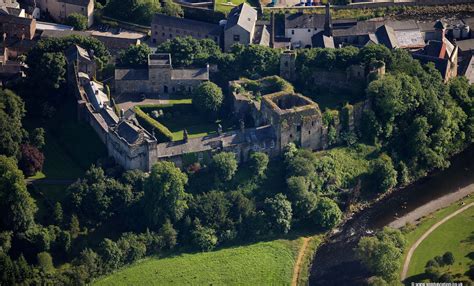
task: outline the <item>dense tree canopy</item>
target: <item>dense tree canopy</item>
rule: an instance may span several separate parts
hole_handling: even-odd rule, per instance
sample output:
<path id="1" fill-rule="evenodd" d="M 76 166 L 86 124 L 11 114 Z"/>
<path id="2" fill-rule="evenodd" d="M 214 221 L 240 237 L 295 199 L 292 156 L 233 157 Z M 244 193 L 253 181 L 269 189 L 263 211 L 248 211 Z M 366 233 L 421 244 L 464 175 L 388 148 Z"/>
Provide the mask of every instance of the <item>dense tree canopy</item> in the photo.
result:
<path id="1" fill-rule="evenodd" d="M 22 122 L 21 121 L 25 114 L 24 102 L 14 93 L 11 90 L 0 90 L 0 153 L 7 156 L 20 157 L 20 144 L 24 138 L 25 132 L 22 126 Z"/>
<path id="2" fill-rule="evenodd" d="M 133 45 L 129 46 L 126 50 L 122 50 L 119 54 L 118 59 L 118 64 L 128 67 L 139 67 L 146 66 L 148 59 L 148 55 L 152 53 L 151 49 L 145 44 L 138 45 Z"/>
<path id="3" fill-rule="evenodd" d="M 230 152 L 222 152 L 213 156 L 211 166 L 215 174 L 217 179 L 223 181 L 228 181 L 232 179 L 236 172 L 238 167 L 236 158 L 234 153 Z"/>
<path id="4" fill-rule="evenodd" d="M 15 160 L 4 156 L 0 155 L 0 225 L 2 230 L 26 231 L 33 227 L 34 223 L 34 216 L 37 210 L 36 205 L 27 190 L 23 174 L 17 167 Z"/>
<path id="5" fill-rule="evenodd" d="M 287 233 L 291 228 L 292 215 L 292 210 L 291 203 L 288 201 L 286 196 L 282 194 L 278 194 L 274 197 L 265 199 L 264 204 L 264 208 L 266 219 L 267 219 L 268 227 L 272 232 L 277 233 Z"/>

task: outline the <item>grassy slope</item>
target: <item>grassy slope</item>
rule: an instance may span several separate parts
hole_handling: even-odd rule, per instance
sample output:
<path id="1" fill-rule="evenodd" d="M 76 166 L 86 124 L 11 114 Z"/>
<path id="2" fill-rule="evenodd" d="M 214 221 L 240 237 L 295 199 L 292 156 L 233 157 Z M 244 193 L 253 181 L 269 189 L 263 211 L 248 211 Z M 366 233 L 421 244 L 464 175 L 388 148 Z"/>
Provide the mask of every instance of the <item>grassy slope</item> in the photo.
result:
<path id="1" fill-rule="evenodd" d="M 288 240 L 281 240 L 262 242 L 250 245 L 224 249 L 212 252 L 190 254 L 186 254 L 160 259 L 153 258 L 144 260 L 96 282 L 95 285 L 183 285 L 187 284 L 198 285 L 290 285 L 292 276 L 293 267 L 302 239 Z"/>
<path id="2" fill-rule="evenodd" d="M 470 260 L 466 255 L 474 250 L 474 243 L 466 243 L 467 239 L 471 236 L 474 231 L 474 208 L 471 208 L 456 216 L 446 222 L 438 228 L 424 241 L 419 246 L 414 253 L 409 268 L 407 278 L 409 282 L 411 277 L 417 280 L 423 279 L 422 274 L 427 261 L 435 256 L 444 254 L 447 250 L 453 252 L 456 261 L 455 265 L 451 266 L 451 273 L 463 273 L 467 271 Z M 406 234 L 408 245 L 405 252 L 404 259 L 411 245 L 424 233 L 433 225 L 448 215 L 462 207 L 459 203 L 455 203 L 428 216 L 415 228 Z M 464 200 L 465 204 L 474 201 L 473 197 Z"/>

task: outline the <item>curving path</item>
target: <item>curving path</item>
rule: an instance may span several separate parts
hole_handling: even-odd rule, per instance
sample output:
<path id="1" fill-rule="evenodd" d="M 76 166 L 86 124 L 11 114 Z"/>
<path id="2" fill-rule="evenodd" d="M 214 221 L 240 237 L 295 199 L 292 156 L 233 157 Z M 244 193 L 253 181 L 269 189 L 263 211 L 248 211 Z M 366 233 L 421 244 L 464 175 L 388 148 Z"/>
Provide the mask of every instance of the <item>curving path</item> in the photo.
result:
<path id="1" fill-rule="evenodd" d="M 406 279 L 407 274 L 409 265 L 414 252 L 419 245 L 435 230 L 441 225 L 453 217 L 466 210 L 472 206 L 474 205 L 474 202 L 471 203 L 461 208 L 447 216 L 432 226 L 413 244 L 409 250 L 403 266 L 402 274 L 401 275 L 401 279 L 402 281 Z"/>
<path id="2" fill-rule="evenodd" d="M 312 237 L 304 237 L 303 239 L 303 243 L 299 251 L 298 255 L 293 271 L 291 286 L 295 286 L 297 285 L 298 277 L 299 275 L 302 262 L 303 259 L 306 251 L 306 249 L 311 238 Z"/>

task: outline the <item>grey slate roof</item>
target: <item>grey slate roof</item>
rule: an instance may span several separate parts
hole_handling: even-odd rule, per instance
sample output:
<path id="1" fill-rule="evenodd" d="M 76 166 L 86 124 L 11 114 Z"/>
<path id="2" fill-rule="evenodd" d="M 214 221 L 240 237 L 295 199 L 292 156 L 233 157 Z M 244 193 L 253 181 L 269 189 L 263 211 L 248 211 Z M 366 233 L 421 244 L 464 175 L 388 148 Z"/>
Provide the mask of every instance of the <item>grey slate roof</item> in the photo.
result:
<path id="1" fill-rule="evenodd" d="M 469 39 L 465 40 L 461 40 L 456 42 L 456 44 L 459 48 L 461 52 L 465 52 L 470 50 L 474 50 L 474 39 Z"/>
<path id="2" fill-rule="evenodd" d="M 285 29 L 310 28 L 323 28 L 325 23 L 325 15 L 321 14 L 309 14 L 298 13 L 294 14 L 286 14 L 285 17 Z"/>
<path id="3" fill-rule="evenodd" d="M 136 69 L 116 68 L 115 71 L 115 80 L 148 80 L 148 69 L 144 68 L 145 69 Z"/>
<path id="4" fill-rule="evenodd" d="M 213 135 L 197 138 L 188 139 L 188 143 L 183 141 L 162 143 L 157 146 L 159 157 L 164 158 L 188 153 L 201 152 L 211 150 L 218 148 L 224 148 L 234 146 L 238 144 L 252 143 L 261 145 L 262 144 L 269 144 L 269 141 L 275 140 L 273 131 L 271 126 L 266 126 L 260 127 L 253 129 L 247 129 L 244 135 L 238 131 L 227 132 L 221 136 Z"/>
<path id="5" fill-rule="evenodd" d="M 252 32 L 253 29 L 257 20 L 257 11 L 246 3 L 243 3 L 238 6 L 233 8 L 228 15 L 227 22 L 225 26 L 225 31 L 237 25 L 241 27 L 248 32 Z"/>
<path id="6" fill-rule="evenodd" d="M 398 42 L 394 32 L 393 28 L 387 25 L 382 25 L 384 26 L 379 27 L 375 33 L 377 37 L 379 43 L 382 44 L 391 49 L 398 47 Z"/>
<path id="7" fill-rule="evenodd" d="M 312 45 L 313 47 L 328 48 L 335 48 L 334 39 L 333 37 L 327 36 L 324 33 L 324 31 L 321 31 L 316 34 L 312 36 Z"/>
<path id="8" fill-rule="evenodd" d="M 74 5 L 79 6 L 83 6 L 87 7 L 92 0 L 60 0 L 57 2 L 60 2 Z"/>
<path id="9" fill-rule="evenodd" d="M 256 25 L 255 30 L 253 41 L 253 44 L 256 44 L 265 46 L 269 46 L 270 44 L 270 33 L 267 26 L 265 25 Z"/>
<path id="10" fill-rule="evenodd" d="M 118 124 L 118 125 L 116 130 L 118 135 L 125 140 L 128 144 L 132 145 L 140 141 L 142 132 L 143 132 L 141 128 L 132 124 L 132 123 L 127 121 L 123 121 Z"/>
<path id="11" fill-rule="evenodd" d="M 71 45 L 65 52 L 66 59 L 71 63 L 72 62 L 78 60 L 89 62 L 92 62 L 93 60 L 85 49 L 77 45 Z"/>
<path id="12" fill-rule="evenodd" d="M 153 18 L 152 25 L 160 25 L 177 29 L 189 30 L 194 32 L 203 34 L 204 35 L 208 34 L 212 35 L 216 35 L 216 36 L 220 34 L 221 29 L 219 25 L 210 23 L 183 18 L 174 17 L 161 14 L 156 14 Z"/>
<path id="13" fill-rule="evenodd" d="M 172 70 L 171 79 L 174 80 L 209 80 L 209 73 L 207 69 L 208 68 L 202 68 L 200 69 L 174 69 Z"/>

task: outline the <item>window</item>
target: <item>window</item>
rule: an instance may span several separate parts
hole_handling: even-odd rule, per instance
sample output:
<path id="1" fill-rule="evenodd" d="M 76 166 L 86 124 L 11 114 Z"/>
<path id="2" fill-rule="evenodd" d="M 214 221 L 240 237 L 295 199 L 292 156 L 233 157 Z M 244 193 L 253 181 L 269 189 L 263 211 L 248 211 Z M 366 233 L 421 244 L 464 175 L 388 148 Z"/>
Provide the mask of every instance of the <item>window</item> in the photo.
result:
<path id="1" fill-rule="evenodd" d="M 180 34 L 180 30 L 176 30 L 177 34 Z"/>
<path id="2" fill-rule="evenodd" d="M 241 41 L 240 40 L 240 35 L 234 35 L 233 38 L 235 42 Z"/>
<path id="3" fill-rule="evenodd" d="M 301 132 L 301 125 L 298 125 L 297 128 L 297 132 Z"/>
<path id="4" fill-rule="evenodd" d="M 84 12 L 84 7 L 82 7 L 81 10 L 82 11 Z"/>
<path id="5" fill-rule="evenodd" d="M 214 41 L 217 42 L 218 41 L 218 37 L 214 37 Z"/>
<path id="6" fill-rule="evenodd" d="M 311 32 L 311 29 L 308 29 L 308 32 Z"/>
<path id="7" fill-rule="evenodd" d="M 165 37 L 165 33 L 162 33 L 162 36 Z"/>
<path id="8" fill-rule="evenodd" d="M 291 34 L 294 35 L 295 31 L 293 30 L 291 30 Z"/>
<path id="9" fill-rule="evenodd" d="M 171 34 L 169 34 L 169 37 L 172 38 L 174 36 Z"/>
<path id="10" fill-rule="evenodd" d="M 164 28 L 166 27 L 162 26 L 162 30 L 166 29 Z"/>
<path id="11" fill-rule="evenodd" d="M 285 62 L 284 65 L 286 67 L 288 67 L 288 62 Z"/>
<path id="12" fill-rule="evenodd" d="M 157 33 L 159 32 L 155 31 L 155 35 L 159 34 Z"/>
<path id="13" fill-rule="evenodd" d="M 311 131 L 309 129 L 308 134 L 311 134 Z"/>

